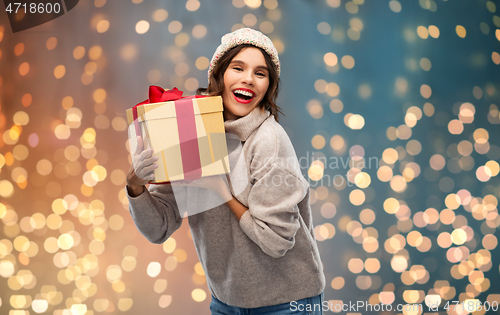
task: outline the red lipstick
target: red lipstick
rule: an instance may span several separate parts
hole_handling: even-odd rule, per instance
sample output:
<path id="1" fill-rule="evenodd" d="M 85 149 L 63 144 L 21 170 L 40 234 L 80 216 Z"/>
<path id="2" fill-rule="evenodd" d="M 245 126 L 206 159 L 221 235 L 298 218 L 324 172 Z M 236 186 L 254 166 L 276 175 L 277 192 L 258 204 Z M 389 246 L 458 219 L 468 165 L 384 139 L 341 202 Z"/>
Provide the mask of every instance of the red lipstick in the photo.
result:
<path id="1" fill-rule="evenodd" d="M 255 96 L 255 94 L 252 90 L 244 88 L 239 88 L 234 90 L 233 89 L 232 93 L 236 101 L 243 104 L 247 104 L 251 102 Z M 252 95 L 249 99 L 243 98 L 236 95 L 242 95 L 242 93 L 236 93 L 234 92 L 239 91 L 246 92 Z"/>

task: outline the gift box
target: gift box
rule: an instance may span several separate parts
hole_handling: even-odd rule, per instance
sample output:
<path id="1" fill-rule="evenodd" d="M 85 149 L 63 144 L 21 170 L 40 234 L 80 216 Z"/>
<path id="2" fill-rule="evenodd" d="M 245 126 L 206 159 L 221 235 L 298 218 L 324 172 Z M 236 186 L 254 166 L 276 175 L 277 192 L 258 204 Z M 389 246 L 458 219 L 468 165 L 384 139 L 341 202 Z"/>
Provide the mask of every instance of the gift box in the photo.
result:
<path id="1" fill-rule="evenodd" d="M 149 99 L 126 111 L 129 128 L 130 152 L 135 152 L 137 145 L 137 135 L 141 135 L 144 143 L 144 149 L 153 148 L 153 155 L 158 157 L 157 163 L 159 167 L 154 171 L 155 179 L 149 183 L 164 183 L 177 180 L 196 179 L 201 177 L 222 174 L 228 174 L 230 170 L 223 117 L 223 107 L 221 97 L 197 96 L 182 97 L 182 92 L 176 89 L 166 90 L 157 86 L 150 86 L 149 93 Z"/>

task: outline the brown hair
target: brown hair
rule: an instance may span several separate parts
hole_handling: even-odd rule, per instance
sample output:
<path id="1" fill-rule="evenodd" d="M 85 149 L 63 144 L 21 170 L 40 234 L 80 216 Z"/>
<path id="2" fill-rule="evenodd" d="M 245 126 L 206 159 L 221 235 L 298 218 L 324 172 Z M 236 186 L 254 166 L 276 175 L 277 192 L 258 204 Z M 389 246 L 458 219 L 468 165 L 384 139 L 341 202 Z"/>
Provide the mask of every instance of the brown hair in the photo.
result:
<path id="1" fill-rule="evenodd" d="M 221 96 L 224 90 L 224 74 L 232 60 L 239 52 L 246 48 L 251 47 L 258 48 L 262 53 L 266 62 L 269 74 L 269 87 L 264 97 L 258 106 L 267 110 L 270 111 L 277 121 L 279 120 L 278 113 L 280 113 L 284 115 L 280 108 L 276 104 L 276 100 L 279 90 L 279 78 L 276 66 L 269 55 L 261 48 L 248 44 L 242 44 L 231 49 L 224 54 L 217 62 L 209 78 L 209 83 L 207 88 L 200 88 L 196 91 L 198 95 L 202 94 L 212 96 Z"/>

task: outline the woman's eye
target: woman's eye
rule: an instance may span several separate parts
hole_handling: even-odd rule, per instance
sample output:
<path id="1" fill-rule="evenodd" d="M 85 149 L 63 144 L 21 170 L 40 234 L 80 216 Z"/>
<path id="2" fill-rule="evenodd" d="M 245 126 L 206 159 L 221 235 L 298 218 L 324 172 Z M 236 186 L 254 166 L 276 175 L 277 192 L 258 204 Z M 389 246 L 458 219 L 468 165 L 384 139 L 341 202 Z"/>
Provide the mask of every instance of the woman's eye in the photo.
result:
<path id="1" fill-rule="evenodd" d="M 265 77 L 266 75 L 267 74 L 263 73 L 260 72 L 256 74 L 259 76 Z"/>
<path id="2" fill-rule="evenodd" d="M 242 68 L 238 67 L 236 67 L 232 68 L 238 71 L 242 71 Z"/>

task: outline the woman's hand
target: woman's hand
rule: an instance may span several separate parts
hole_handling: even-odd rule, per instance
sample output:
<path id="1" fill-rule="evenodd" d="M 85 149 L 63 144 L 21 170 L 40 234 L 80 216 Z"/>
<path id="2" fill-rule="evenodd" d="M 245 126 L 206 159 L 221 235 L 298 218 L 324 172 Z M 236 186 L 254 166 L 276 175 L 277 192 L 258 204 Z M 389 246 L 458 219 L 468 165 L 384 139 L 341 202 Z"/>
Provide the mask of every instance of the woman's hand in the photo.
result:
<path id="1" fill-rule="evenodd" d="M 141 136 L 137 136 L 137 147 L 135 151 L 132 155 L 132 166 L 129 171 L 127 175 L 127 185 L 129 193 L 133 198 L 141 194 L 144 190 L 146 185 L 149 181 L 154 179 L 154 171 L 158 166 L 156 162 L 158 159 L 157 157 L 152 155 L 153 151 L 151 148 L 144 150 L 143 140 Z"/>
<path id="2" fill-rule="evenodd" d="M 198 187 L 207 189 L 211 190 L 215 192 L 226 202 L 232 199 L 233 197 L 230 191 L 227 183 L 222 176 L 225 175 L 213 175 L 215 176 L 202 177 L 192 181 L 188 180 L 176 181 L 175 180 L 174 185 L 188 186 L 193 187 Z"/>
<path id="3" fill-rule="evenodd" d="M 248 208 L 235 198 L 232 195 L 227 183 L 230 182 L 229 178 L 226 174 L 226 180 L 221 176 L 225 175 L 213 175 L 215 176 L 204 177 L 191 181 L 187 180 L 179 181 L 173 183 L 185 186 L 199 187 L 212 190 L 218 194 L 228 206 L 238 221 L 248 209 Z"/>

